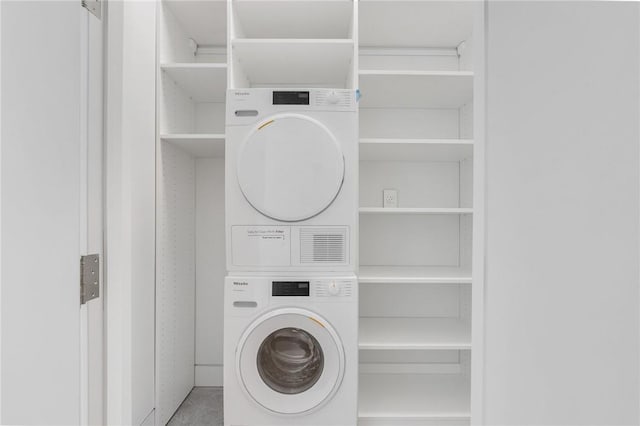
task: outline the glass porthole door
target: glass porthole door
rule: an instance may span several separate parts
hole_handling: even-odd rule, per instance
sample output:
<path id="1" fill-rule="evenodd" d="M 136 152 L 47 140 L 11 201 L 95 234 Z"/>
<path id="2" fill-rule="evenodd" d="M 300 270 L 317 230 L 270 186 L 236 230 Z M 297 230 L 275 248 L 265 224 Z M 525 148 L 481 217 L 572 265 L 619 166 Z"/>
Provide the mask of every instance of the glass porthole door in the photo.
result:
<path id="1" fill-rule="evenodd" d="M 297 308 L 283 308 L 268 313 L 256 320 L 245 332 L 240 341 L 237 352 L 237 371 L 242 384 L 250 397 L 267 410 L 283 414 L 294 414 L 308 412 L 320 407 L 332 397 L 339 387 L 344 373 L 344 352 L 338 336 L 329 323 L 312 312 Z"/>

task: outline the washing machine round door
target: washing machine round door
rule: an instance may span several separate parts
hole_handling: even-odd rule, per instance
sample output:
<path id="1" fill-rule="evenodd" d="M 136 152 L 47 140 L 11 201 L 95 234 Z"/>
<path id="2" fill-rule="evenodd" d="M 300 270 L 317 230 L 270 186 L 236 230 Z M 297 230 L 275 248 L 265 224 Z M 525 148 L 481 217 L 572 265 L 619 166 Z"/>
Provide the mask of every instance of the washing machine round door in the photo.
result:
<path id="1" fill-rule="evenodd" d="M 320 213 L 330 205 L 339 193 L 344 177 L 344 159 L 338 141 L 325 125 L 310 117 L 298 114 L 279 114 L 271 117 L 259 123 L 251 132 L 238 151 L 237 166 L 237 177 L 242 192 L 249 203 L 262 214 L 273 219 L 290 222 L 308 219 Z"/>
<path id="2" fill-rule="evenodd" d="M 281 414 L 297 414 L 310 412 L 318 408 L 331 399 L 340 386 L 344 373 L 344 350 L 338 335 L 329 323 L 314 313 L 300 308 L 282 308 L 270 312 L 259 318 L 250 325 L 241 337 L 236 353 L 236 366 L 239 379 L 249 396 L 257 403 L 269 411 Z"/>

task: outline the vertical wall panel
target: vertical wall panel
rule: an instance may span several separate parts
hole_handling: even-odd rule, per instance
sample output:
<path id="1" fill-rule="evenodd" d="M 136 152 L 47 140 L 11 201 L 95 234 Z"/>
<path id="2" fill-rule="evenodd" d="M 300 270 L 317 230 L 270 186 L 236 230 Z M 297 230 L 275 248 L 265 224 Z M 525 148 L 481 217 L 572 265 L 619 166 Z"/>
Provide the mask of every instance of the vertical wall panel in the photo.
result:
<path id="1" fill-rule="evenodd" d="M 156 360 L 157 364 L 156 387 L 156 424 L 166 424 L 180 404 L 191 390 L 194 384 L 194 355 L 195 339 L 194 335 L 195 263 L 195 162 L 192 157 L 170 144 L 162 142 L 161 147 L 161 160 L 158 165 L 157 210 L 156 301 Z"/>
<path id="2" fill-rule="evenodd" d="M 488 6 L 487 212 L 485 392 L 485 424 L 513 425 L 639 424 L 639 400 L 639 216 L 639 62 L 638 3 L 601 2 L 490 2 Z"/>
<path id="3" fill-rule="evenodd" d="M 195 357 L 196 371 L 196 386 L 221 386 L 223 351 L 223 284 L 226 270 L 225 253 L 224 158 L 202 158 L 196 160 L 196 209 L 195 216 L 197 233 L 196 238 L 196 353 Z"/>

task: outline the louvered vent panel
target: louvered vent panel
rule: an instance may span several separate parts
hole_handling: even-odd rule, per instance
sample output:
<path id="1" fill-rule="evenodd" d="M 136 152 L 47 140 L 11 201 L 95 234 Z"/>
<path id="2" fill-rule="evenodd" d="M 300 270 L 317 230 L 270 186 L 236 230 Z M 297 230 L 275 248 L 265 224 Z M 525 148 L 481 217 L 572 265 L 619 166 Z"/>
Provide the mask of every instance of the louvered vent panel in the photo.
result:
<path id="1" fill-rule="evenodd" d="M 346 264 L 346 229 L 342 228 L 304 228 L 300 230 L 300 253 L 301 258 L 300 260 L 302 264 Z"/>

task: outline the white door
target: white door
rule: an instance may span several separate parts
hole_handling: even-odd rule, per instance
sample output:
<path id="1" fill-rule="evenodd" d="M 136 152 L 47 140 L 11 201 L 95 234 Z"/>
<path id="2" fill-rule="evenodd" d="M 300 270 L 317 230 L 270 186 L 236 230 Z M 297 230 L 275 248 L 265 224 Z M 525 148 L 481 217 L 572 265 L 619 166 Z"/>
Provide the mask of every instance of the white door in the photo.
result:
<path id="1" fill-rule="evenodd" d="M 97 109 L 101 76 L 89 73 L 99 64 L 87 55 L 90 43 L 86 37 L 90 30 L 99 32 L 89 19 L 95 19 L 75 1 L 2 1 L 0 5 L 1 75 L 0 98 L 1 185 L 0 234 L 2 243 L 0 260 L 1 294 L 0 424 L 75 424 L 101 421 L 101 404 L 91 403 L 89 388 L 96 389 L 96 377 L 88 374 L 88 365 L 102 369 L 101 361 L 96 365 L 94 336 L 88 340 L 87 335 L 101 320 L 100 298 L 80 308 L 80 255 L 101 251 L 101 169 L 94 167 L 101 165 L 101 113 Z"/>

